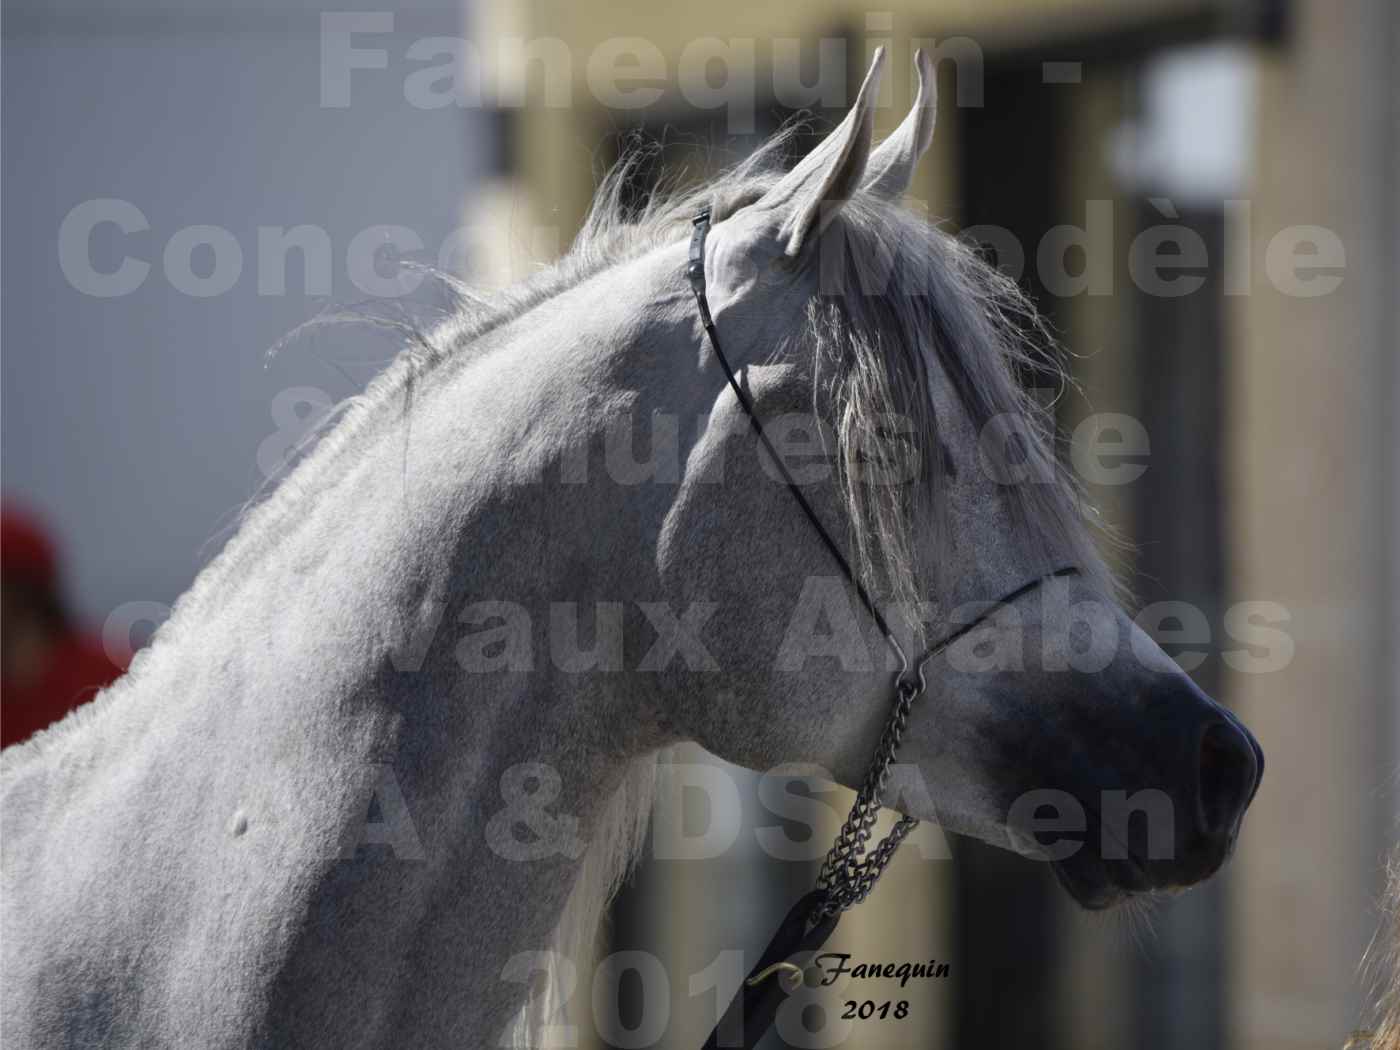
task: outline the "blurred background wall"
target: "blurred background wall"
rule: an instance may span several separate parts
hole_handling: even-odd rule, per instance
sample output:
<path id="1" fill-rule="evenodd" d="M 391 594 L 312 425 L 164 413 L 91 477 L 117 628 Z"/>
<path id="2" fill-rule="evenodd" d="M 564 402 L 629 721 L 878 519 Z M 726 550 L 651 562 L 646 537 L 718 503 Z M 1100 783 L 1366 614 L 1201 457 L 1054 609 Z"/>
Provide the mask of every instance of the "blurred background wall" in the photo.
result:
<path id="1" fill-rule="evenodd" d="M 15 0 L 3 14 L 3 476 L 4 491 L 42 515 L 63 541 L 73 602 L 86 618 L 100 622 L 126 602 L 169 604 L 222 542 L 222 531 L 323 406 L 356 392 L 397 347 L 346 328 L 332 342 L 305 339 L 265 364 L 264 351 L 327 305 L 361 301 L 374 280 L 361 272 L 389 242 L 375 227 L 396 226 L 418 234 L 430 259 L 456 227 L 482 152 L 472 148 L 480 113 L 411 108 L 398 81 L 357 80 L 348 106 L 322 105 L 322 8 L 306 3 L 256 5 L 209 0 Z M 452 0 L 423 0 L 397 7 L 384 45 L 399 54 L 424 35 L 461 36 L 462 14 Z M 71 231 L 96 271 L 112 274 L 129 257 L 132 286 L 85 285 L 81 264 L 64 269 L 60 234 L 74 209 Z M 315 237 L 283 250 L 285 231 L 315 226 Z"/>
<path id="2" fill-rule="evenodd" d="M 910 1022 L 827 1031 L 861 1046 L 1298 1050 L 1338 1046 L 1363 1015 L 1357 965 L 1374 925 L 1382 857 L 1396 836 L 1400 696 L 1397 429 L 1400 378 L 1397 15 L 1391 0 L 1017 0 L 783 5 L 481 0 L 468 10 L 431 0 L 351 17 L 355 47 L 383 49 L 385 65 L 356 70 L 344 100 L 323 75 L 328 24 L 315 6 L 15 1 L 3 13 L 3 487 L 59 530 L 78 607 L 93 622 L 159 613 L 219 545 L 220 530 L 322 410 L 360 387 L 395 346 L 352 329 L 298 340 L 267 363 L 263 352 L 326 305 L 392 297 L 393 254 L 415 255 L 498 285 L 568 246 L 601 172 L 632 132 L 664 142 L 661 159 L 696 173 L 739 157 L 800 107 L 829 124 L 848 105 L 874 45 L 892 48 L 882 134 L 909 105 L 913 40 L 939 48 L 940 128 L 913 198 L 950 229 L 987 239 L 999 264 L 1019 273 L 1063 336 L 1081 389 L 1059 404 L 1067 430 L 1093 416 L 1131 446 L 1095 495 L 1135 547 L 1123 562 L 1142 602 L 1189 601 L 1205 620 L 1163 644 L 1256 730 L 1270 763 L 1235 859 L 1221 879 L 1157 908 L 1149 930 L 1074 913 L 1042 867 L 924 827 L 840 938 L 858 957 L 948 960 L 954 979 L 909 990 Z M 755 835 L 784 827 L 736 770 L 743 832 L 717 860 L 651 860 L 617 904 L 611 946 L 655 953 L 670 985 L 663 1045 L 698 1045 L 714 1014 L 713 967 L 722 946 L 760 947 L 775 917 L 812 879 L 814 859 L 775 865 Z M 89 295 L 63 267 L 60 230 L 84 201 L 130 204 L 91 236 L 91 262 L 109 272 L 128 255 L 152 267 L 141 286 L 118 295 Z M 1204 247 L 1206 264 L 1187 256 L 1166 292 L 1135 277 L 1139 235 L 1166 224 Z M 739 55 L 755 53 L 753 106 L 734 109 L 702 82 L 695 54 Z M 455 63 L 479 75 L 480 95 L 427 106 L 410 101 L 412 72 Z M 168 253 L 172 236 L 194 225 L 227 229 L 244 260 L 227 289 L 199 281 L 226 267 L 209 243 Z M 611 1036 L 616 1045 L 652 1045 L 626 1036 L 651 986 L 625 979 Z M 717 816 L 680 789 L 656 819 L 668 827 L 702 828 Z M 588 88 L 590 60 L 636 71 L 626 94 L 600 99 Z M 1324 227 L 1345 250 L 1319 234 L 1296 250 L 1318 265 L 1295 274 L 1280 236 L 1299 227 Z M 1258 672 L 1260 625 L 1292 639 L 1285 665 Z M 775 70 L 800 69 L 810 100 L 777 97 Z M 1071 280 L 1046 286 L 1039 251 L 1060 254 Z M 289 229 L 307 224 L 325 233 L 308 247 L 285 250 Z M 849 795 L 813 786 L 835 826 Z M 1273 603 L 1253 627 L 1236 619 L 1244 602 Z M 635 40 L 662 56 L 661 72 L 636 58 Z M 468 42 L 456 58 L 436 37 Z"/>
<path id="3" fill-rule="evenodd" d="M 1163 621 L 1162 640 L 1206 689 L 1240 711 L 1259 734 L 1270 764 L 1235 861 L 1224 877 L 1160 908 L 1144 929 L 1074 913 L 1042 867 L 961 839 L 898 860 L 841 948 L 868 957 L 950 959 L 953 987 L 912 993 L 917 1021 L 906 1027 L 866 1026 L 850 1037 L 861 1046 L 1311 1048 L 1340 1045 L 1363 1014 L 1357 965 L 1374 927 L 1383 853 L 1396 836 L 1398 737 L 1396 665 L 1397 331 L 1397 24 L 1394 6 L 1378 0 L 1241 4 L 1163 1 L 833 3 L 762 9 L 748 4 L 482 4 L 477 23 L 482 40 L 562 40 L 576 59 L 570 72 L 506 49 L 495 74 L 532 103 L 507 113 L 515 148 L 492 192 L 513 224 L 575 229 L 599 171 L 634 129 L 662 144 L 661 158 L 697 170 L 735 159 L 798 106 L 838 119 L 878 44 L 893 47 L 882 130 L 888 131 L 911 103 L 909 60 L 915 39 L 939 56 L 940 125 L 915 198 L 953 231 L 998 226 L 1015 241 L 992 254 L 1032 290 L 1072 352 L 1081 392 L 1063 399 L 1060 418 L 1069 429 L 1091 415 L 1135 448 L 1134 420 L 1149 443 L 1094 493 L 1134 547 L 1123 564 L 1141 602 L 1189 602 L 1203 622 Z M 810 880 L 811 870 L 773 871 L 734 851 L 713 862 L 654 862 L 619 904 L 614 948 L 644 947 L 672 960 L 670 1034 L 680 1046 L 701 1039 L 712 1005 L 685 987 L 729 943 L 761 948 L 771 917 Z M 731 56 L 749 46 L 755 55 L 756 106 L 735 110 L 707 94 L 699 55 Z M 1292 640 L 1284 665 L 1259 673 L 1246 602 L 1273 603 L 1272 623 Z M 587 55 L 628 63 L 636 78 L 624 108 L 589 101 Z M 1311 241 L 1296 249 L 1319 264 L 1295 281 L 1285 275 L 1290 229 L 1323 226 L 1343 247 L 1345 262 Z M 795 103 L 762 91 L 782 62 L 800 67 L 812 100 Z M 1194 246 L 1162 283 L 1139 279 L 1147 253 L 1180 254 L 1183 229 Z M 1040 251 L 1064 253 L 1069 280 L 1048 288 L 1037 266 Z M 820 46 L 843 48 L 833 84 L 823 82 Z M 500 236 L 497 269 L 509 271 L 520 237 Z M 1138 240 L 1165 225 L 1177 234 L 1172 244 Z M 574 102 L 550 105 L 562 75 Z M 758 805 L 749 820 L 774 822 Z"/>

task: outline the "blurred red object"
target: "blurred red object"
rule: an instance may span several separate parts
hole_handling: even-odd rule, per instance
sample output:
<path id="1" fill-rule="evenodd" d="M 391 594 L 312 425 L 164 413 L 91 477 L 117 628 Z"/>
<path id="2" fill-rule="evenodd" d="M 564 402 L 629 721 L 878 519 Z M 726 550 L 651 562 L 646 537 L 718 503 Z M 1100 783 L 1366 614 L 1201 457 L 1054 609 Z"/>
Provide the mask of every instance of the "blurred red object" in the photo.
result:
<path id="1" fill-rule="evenodd" d="M 23 578 L 32 581 L 35 585 L 51 589 L 57 585 L 57 558 L 54 546 L 39 523 L 29 515 L 12 507 L 2 507 L 0 511 L 0 574 L 7 578 Z"/>
<path id="2" fill-rule="evenodd" d="M 31 515 L 12 507 L 0 508 L 0 747 L 16 743 L 57 721 L 121 675 L 123 668 L 106 655 L 99 641 L 76 628 L 61 598 L 59 560 L 55 546 L 41 524 Z"/>

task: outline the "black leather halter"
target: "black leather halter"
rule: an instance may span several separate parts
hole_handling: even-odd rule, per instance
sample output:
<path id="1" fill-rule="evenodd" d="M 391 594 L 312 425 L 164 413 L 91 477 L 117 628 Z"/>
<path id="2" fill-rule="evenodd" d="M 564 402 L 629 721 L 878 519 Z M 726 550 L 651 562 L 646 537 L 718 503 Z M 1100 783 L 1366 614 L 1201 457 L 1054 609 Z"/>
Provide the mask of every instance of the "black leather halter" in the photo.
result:
<path id="1" fill-rule="evenodd" d="M 747 416 L 758 439 L 780 473 L 788 489 L 900 661 L 894 703 L 871 766 L 848 817 L 824 861 L 815 888 L 799 899 L 789 912 L 704 1045 L 704 1050 L 754 1047 L 772 1025 L 782 1001 L 802 983 L 803 969 L 791 960 L 793 955 L 818 950 L 832 934 L 843 912 L 867 897 L 901 842 L 919 821 L 902 815 L 887 836 L 873 847 L 869 846 L 887 779 L 914 701 L 926 691 L 925 668 L 930 661 L 985 620 L 994 611 L 1038 587 L 1047 578 L 1077 573 L 1073 567 L 1061 568 L 1027 582 L 926 650 L 913 667 L 875 602 L 820 519 L 768 438 L 759 415 L 722 349 L 706 296 L 704 247 L 711 220 L 710 206 L 704 205 L 694 218 L 687 273 L 704 329 L 731 388 Z"/>

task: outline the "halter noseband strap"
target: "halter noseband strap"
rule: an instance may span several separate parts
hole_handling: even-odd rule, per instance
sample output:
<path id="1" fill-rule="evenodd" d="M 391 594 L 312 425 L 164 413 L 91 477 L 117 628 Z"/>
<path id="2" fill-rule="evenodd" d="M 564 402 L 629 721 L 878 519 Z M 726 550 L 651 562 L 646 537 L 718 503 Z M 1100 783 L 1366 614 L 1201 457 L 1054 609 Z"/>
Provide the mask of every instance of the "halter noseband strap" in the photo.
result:
<path id="1" fill-rule="evenodd" d="M 919 822 L 903 814 L 886 837 L 873 847 L 868 845 L 881 808 L 886 783 L 914 701 L 926 691 L 925 665 L 991 615 L 990 608 L 928 648 L 913 668 L 883 614 L 816 513 L 767 436 L 758 413 L 724 353 L 707 300 L 704 247 L 711 220 L 711 208 L 705 204 L 694 217 L 687 272 L 702 324 L 728 383 L 745 412 L 758 439 L 777 468 L 788 489 L 901 662 L 893 705 L 869 770 L 849 814 L 820 869 L 815 888 L 794 905 L 707 1040 L 702 1050 L 716 1050 L 720 1047 L 753 1048 L 771 1026 L 782 1001 L 801 984 L 802 969 L 788 960 L 797 953 L 817 950 L 827 941 L 844 911 L 867 897 L 901 842 Z M 1026 594 L 1048 577 L 1076 573 L 1074 568 L 1063 568 L 1028 582 L 994 604 L 997 608 Z"/>

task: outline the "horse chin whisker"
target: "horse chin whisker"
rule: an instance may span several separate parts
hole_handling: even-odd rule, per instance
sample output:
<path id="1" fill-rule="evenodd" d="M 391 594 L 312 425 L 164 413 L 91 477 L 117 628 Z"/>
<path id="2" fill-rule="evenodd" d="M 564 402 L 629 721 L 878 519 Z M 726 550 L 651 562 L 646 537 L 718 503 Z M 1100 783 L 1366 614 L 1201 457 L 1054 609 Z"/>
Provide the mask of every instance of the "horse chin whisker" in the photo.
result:
<path id="1" fill-rule="evenodd" d="M 1125 933 L 1138 951 L 1145 952 L 1158 941 L 1158 934 L 1154 920 L 1159 913 L 1160 905 L 1166 901 L 1166 895 L 1154 890 L 1126 895 L 1117 906 L 1104 911 L 1102 921 Z"/>

